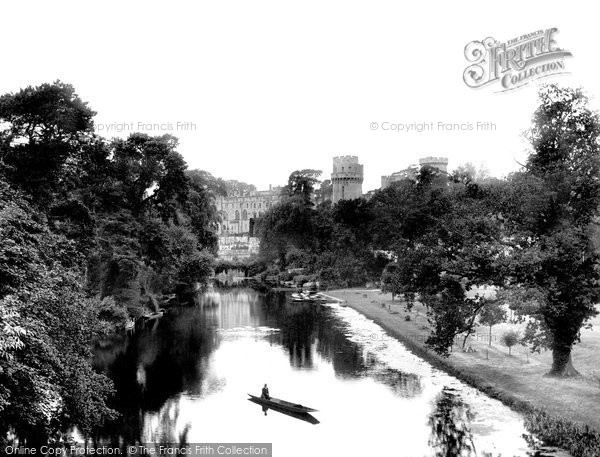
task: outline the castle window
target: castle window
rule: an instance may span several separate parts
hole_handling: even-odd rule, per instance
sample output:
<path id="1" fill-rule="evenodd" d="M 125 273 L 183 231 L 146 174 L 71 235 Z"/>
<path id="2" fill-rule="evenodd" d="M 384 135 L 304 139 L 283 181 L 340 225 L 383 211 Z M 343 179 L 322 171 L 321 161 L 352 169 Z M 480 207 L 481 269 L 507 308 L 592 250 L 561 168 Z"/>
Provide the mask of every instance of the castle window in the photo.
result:
<path id="1" fill-rule="evenodd" d="M 237 222 L 240 218 L 240 214 L 238 210 L 236 210 L 235 213 L 235 219 Z"/>
<path id="2" fill-rule="evenodd" d="M 248 215 L 246 210 L 244 209 L 242 213 L 242 219 L 245 220 L 247 219 Z"/>

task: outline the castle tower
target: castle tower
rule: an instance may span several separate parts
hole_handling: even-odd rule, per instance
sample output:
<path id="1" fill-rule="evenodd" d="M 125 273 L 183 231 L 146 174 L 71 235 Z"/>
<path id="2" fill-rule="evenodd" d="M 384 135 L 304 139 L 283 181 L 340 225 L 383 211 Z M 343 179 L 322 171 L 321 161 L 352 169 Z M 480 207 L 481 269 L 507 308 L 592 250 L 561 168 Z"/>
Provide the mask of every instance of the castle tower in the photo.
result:
<path id="1" fill-rule="evenodd" d="M 438 170 L 442 175 L 447 175 L 448 158 L 444 157 L 435 157 L 430 156 L 419 159 L 419 163 L 421 167 L 425 166 L 429 166 Z"/>
<path id="2" fill-rule="evenodd" d="M 363 165 L 358 163 L 358 156 L 339 156 L 333 158 L 333 170 L 331 178 L 333 189 L 332 201 L 334 204 L 343 199 L 351 199 L 360 198 L 362 195 L 363 169 Z"/>

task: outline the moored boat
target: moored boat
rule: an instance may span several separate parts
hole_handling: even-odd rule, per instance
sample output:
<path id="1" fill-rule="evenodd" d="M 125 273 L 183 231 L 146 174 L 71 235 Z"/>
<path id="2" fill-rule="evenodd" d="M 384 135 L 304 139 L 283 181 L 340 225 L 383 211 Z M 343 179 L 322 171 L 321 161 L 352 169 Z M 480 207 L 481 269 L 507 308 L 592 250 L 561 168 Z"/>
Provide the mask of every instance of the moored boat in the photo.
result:
<path id="1" fill-rule="evenodd" d="M 144 315 L 144 318 L 147 320 L 153 320 L 161 317 L 164 315 L 164 311 L 165 310 L 161 309 L 159 311 L 151 313 Z"/>
<path id="2" fill-rule="evenodd" d="M 318 293 L 312 292 L 302 292 L 300 293 L 292 293 L 291 296 L 292 301 L 297 302 L 323 302 L 327 300 Z"/>

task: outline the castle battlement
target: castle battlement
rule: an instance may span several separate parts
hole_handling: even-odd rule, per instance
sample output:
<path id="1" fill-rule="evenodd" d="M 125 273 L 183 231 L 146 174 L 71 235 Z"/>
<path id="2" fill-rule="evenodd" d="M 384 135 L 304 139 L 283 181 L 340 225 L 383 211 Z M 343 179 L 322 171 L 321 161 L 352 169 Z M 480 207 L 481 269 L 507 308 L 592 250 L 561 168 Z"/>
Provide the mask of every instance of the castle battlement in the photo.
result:
<path id="1" fill-rule="evenodd" d="M 421 167 L 425 166 L 429 166 L 436 169 L 441 172 L 447 174 L 448 158 L 442 157 L 427 156 L 418 160 Z"/>
<path id="2" fill-rule="evenodd" d="M 342 156 L 335 156 L 333 159 L 334 163 L 339 162 L 345 161 L 358 164 L 358 156 L 350 155 L 344 155 Z"/>
<path id="3" fill-rule="evenodd" d="M 363 169 L 363 165 L 359 163 L 358 156 L 348 155 L 344 156 L 337 156 L 333 158 L 333 170 L 331 175 L 331 179 L 333 188 L 332 202 L 336 204 L 339 200 L 360 198 L 362 195 Z"/>
<path id="4" fill-rule="evenodd" d="M 423 165 L 431 163 L 438 163 L 447 165 L 448 163 L 448 158 L 439 156 L 437 157 L 432 156 L 428 156 L 419 159 L 419 164 Z"/>

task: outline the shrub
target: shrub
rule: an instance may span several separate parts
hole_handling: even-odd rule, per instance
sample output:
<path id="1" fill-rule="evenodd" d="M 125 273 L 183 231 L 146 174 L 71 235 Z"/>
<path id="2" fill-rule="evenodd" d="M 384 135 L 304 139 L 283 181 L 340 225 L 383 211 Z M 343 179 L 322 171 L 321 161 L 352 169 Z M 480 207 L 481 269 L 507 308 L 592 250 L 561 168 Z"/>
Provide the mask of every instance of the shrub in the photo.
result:
<path id="1" fill-rule="evenodd" d="M 502 334 L 501 339 L 502 344 L 509 348 L 509 355 L 511 354 L 511 350 L 513 346 L 514 346 L 519 342 L 520 338 L 520 336 L 518 332 L 511 330 Z"/>
<path id="2" fill-rule="evenodd" d="M 596 457 L 600 455 L 600 434 L 588 426 L 574 423 L 548 414 L 542 411 L 534 411 L 526 416 L 525 421 L 525 426 L 528 431 L 543 441 L 546 445 L 556 446 L 567 450 L 575 457 Z"/>

